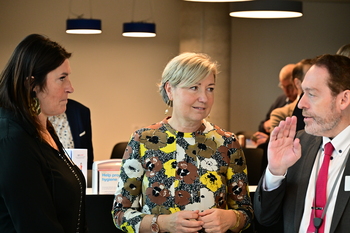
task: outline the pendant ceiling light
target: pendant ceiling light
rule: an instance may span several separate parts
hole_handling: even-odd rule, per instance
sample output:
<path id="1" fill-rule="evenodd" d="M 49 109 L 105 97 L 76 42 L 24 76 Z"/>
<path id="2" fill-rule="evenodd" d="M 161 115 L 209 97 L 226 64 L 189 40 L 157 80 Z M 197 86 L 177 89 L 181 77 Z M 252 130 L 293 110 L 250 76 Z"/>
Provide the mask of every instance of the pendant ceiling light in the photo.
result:
<path id="1" fill-rule="evenodd" d="M 278 0 L 256 0 L 254 1 L 250 1 L 238 2 L 230 3 L 230 16 L 234 17 L 247 18 L 261 18 L 265 19 L 282 18 L 294 18 L 303 16 L 302 9 L 302 2 L 298 1 Z"/>
<path id="2" fill-rule="evenodd" d="M 71 34 L 100 34 L 102 33 L 101 24 L 101 20 L 97 19 L 92 19 L 92 15 L 91 4 L 90 0 L 89 0 L 90 18 L 91 19 L 87 19 L 83 18 L 83 13 L 82 15 L 78 15 L 76 19 L 69 19 L 69 16 L 66 22 L 66 33 Z M 71 2 L 73 1 L 70 1 L 70 13 L 72 13 L 73 14 L 71 10 Z"/>
<path id="3" fill-rule="evenodd" d="M 156 35 L 155 31 L 156 27 L 157 26 L 153 23 L 137 22 L 131 22 L 129 23 L 124 23 L 123 26 L 123 33 L 122 35 L 126 37 L 155 37 Z"/>
<path id="4" fill-rule="evenodd" d="M 248 0 L 184 0 L 184 1 L 199 2 L 229 2 L 244 1 L 250 1 Z"/>
<path id="5" fill-rule="evenodd" d="M 135 5 L 135 0 L 133 0 L 132 11 L 132 21 L 123 24 L 123 31 L 122 35 L 125 37 L 155 37 L 156 35 L 156 27 L 155 23 L 146 22 L 147 20 L 138 21 L 134 21 Z M 151 19 L 152 17 L 152 7 L 151 0 L 150 1 L 150 5 Z"/>

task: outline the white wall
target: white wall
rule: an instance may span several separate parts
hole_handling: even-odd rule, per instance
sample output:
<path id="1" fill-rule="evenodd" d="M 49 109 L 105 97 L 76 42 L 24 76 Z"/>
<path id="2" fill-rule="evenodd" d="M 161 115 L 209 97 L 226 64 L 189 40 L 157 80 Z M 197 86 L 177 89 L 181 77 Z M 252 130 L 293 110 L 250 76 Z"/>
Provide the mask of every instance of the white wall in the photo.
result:
<path id="1" fill-rule="evenodd" d="M 279 70 L 286 64 L 291 63 L 295 63 L 304 58 L 311 58 L 326 53 L 335 54 L 339 47 L 350 42 L 350 4 L 334 3 L 304 2 L 304 17 L 293 19 L 248 19 L 232 18 L 231 33 L 232 42 L 231 57 L 231 89 L 230 130 L 234 132 L 245 130 L 253 131 L 257 130 L 260 121 L 264 119 L 267 111 L 272 103 L 278 95 L 283 91 L 277 87 Z"/>
<path id="2" fill-rule="evenodd" d="M 1 0 L 0 15 L 0 68 L 4 67 L 16 45 L 27 35 L 33 33 L 46 34 L 52 39 L 62 44 L 68 51 L 73 52 L 71 60 L 72 73 L 71 77 L 75 91 L 70 97 L 79 101 L 89 107 L 92 113 L 93 141 L 96 161 L 109 158 L 113 147 L 116 142 L 128 140 L 132 132 L 136 128 L 150 124 L 163 119 L 165 106 L 162 102 L 156 86 L 160 79 L 162 71 L 168 60 L 177 54 L 179 50 L 178 36 L 179 26 L 179 13 L 180 5 L 178 0 L 153 0 L 153 18 L 156 24 L 157 36 L 153 38 L 125 38 L 121 36 L 123 22 L 132 21 L 131 0 L 91 0 L 94 18 L 102 19 L 102 35 L 69 35 L 65 33 L 65 25 L 69 10 L 69 0 L 17 0 L 9 1 Z M 136 0 L 136 4 L 135 20 L 142 20 L 137 13 L 142 14 L 144 9 L 146 17 L 150 15 L 149 6 L 144 4 L 144 0 Z M 89 16 L 89 12 L 85 13 Z"/>
<path id="3" fill-rule="evenodd" d="M 31 33 L 45 34 L 64 45 L 68 51 L 74 52 L 71 60 L 73 84 L 76 90 L 70 97 L 87 105 L 92 111 L 93 139 L 96 160 L 108 159 L 115 142 L 127 140 L 134 129 L 161 120 L 164 116 L 165 104 L 163 104 L 157 91 L 156 83 L 160 80 L 161 72 L 168 61 L 179 52 L 179 21 L 182 0 L 153 0 L 153 17 L 157 27 L 157 38 L 125 38 L 121 36 L 122 23 L 131 21 L 131 0 L 91 0 L 93 8 L 93 16 L 102 20 L 103 33 L 99 35 L 69 35 L 65 33 L 65 24 L 69 11 L 69 0 L 15 0 L 9 1 L 1 0 L 0 13 L 0 66 L 2 70 L 15 46 L 27 35 Z M 279 70 L 284 64 L 325 53 L 334 53 L 342 44 L 350 43 L 350 4 L 332 3 L 304 2 L 304 17 L 296 19 L 260 20 L 231 18 L 231 35 L 231 92 L 229 98 L 231 102 L 230 115 L 230 130 L 234 132 L 241 130 L 256 130 L 259 122 L 264 116 L 270 105 L 281 91 L 277 88 Z M 143 14 L 142 10 L 149 10 L 148 6 L 142 6 L 135 15 Z M 72 0 L 73 4 L 88 0 Z M 145 0 L 136 0 L 136 3 L 144 4 Z M 88 12 L 82 12 L 89 16 Z"/>

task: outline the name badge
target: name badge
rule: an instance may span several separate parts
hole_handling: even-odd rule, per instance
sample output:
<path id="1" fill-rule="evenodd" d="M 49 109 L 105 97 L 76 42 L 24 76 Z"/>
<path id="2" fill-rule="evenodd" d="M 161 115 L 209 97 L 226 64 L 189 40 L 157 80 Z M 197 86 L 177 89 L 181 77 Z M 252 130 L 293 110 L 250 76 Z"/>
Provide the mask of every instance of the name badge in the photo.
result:
<path id="1" fill-rule="evenodd" d="M 350 191 L 350 176 L 345 176 L 345 186 L 344 189 L 345 187 L 345 191 Z"/>

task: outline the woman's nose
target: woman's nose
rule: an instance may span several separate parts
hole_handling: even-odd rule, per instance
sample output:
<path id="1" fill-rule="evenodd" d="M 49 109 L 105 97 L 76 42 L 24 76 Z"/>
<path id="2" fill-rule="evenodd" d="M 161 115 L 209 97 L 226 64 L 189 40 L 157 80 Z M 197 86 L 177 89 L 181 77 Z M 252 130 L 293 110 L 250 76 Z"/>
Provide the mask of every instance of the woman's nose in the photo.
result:
<path id="1" fill-rule="evenodd" d="M 206 102 L 208 98 L 206 93 L 204 92 L 202 92 L 200 93 L 198 98 L 199 102 Z"/>
<path id="2" fill-rule="evenodd" d="M 73 93 L 74 92 L 74 88 L 69 80 L 68 88 L 67 86 L 66 91 L 69 93 Z"/>

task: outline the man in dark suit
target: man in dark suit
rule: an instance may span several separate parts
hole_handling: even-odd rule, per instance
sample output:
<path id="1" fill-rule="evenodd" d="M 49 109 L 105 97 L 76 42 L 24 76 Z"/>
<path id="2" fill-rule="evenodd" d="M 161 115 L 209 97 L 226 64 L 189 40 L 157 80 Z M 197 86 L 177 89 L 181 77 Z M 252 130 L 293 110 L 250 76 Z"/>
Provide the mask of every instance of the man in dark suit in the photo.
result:
<path id="1" fill-rule="evenodd" d="M 297 97 L 298 93 L 296 88 L 293 83 L 293 81 L 292 72 L 295 66 L 295 64 L 287 64 L 280 70 L 279 77 L 279 86 L 283 91 L 284 93 L 277 97 L 275 101 L 271 106 L 268 111 L 264 120 L 260 122 L 259 126 L 258 127 L 258 132 L 261 132 L 265 134 L 269 135 L 270 131 L 271 124 L 270 123 L 270 115 L 271 113 L 274 109 L 282 107 L 293 102 Z"/>
<path id="2" fill-rule="evenodd" d="M 311 60 L 313 59 L 303 59 L 297 63 L 293 70 L 292 74 L 294 86 L 295 86 L 298 92 L 298 96 L 297 97 L 292 103 L 279 108 L 274 109 L 271 113 L 270 117 L 271 127 L 272 131 L 277 125 L 278 127 L 279 122 L 286 119 L 286 117 L 294 115 L 297 116 L 297 131 L 303 129 L 304 129 L 305 124 L 304 123 L 302 114 L 302 110 L 297 107 L 297 105 L 303 94 L 301 84 L 303 80 L 306 73 L 311 66 L 313 61 Z"/>
<path id="3" fill-rule="evenodd" d="M 87 149 L 88 153 L 88 159 L 87 163 L 88 165 L 88 169 L 92 169 L 92 166 L 94 158 L 92 140 L 91 117 L 90 109 L 82 104 L 72 99 L 68 99 L 68 101 L 65 113 L 58 116 L 50 117 L 49 119 L 53 125 L 59 137 L 61 142 L 66 149 L 79 148 L 83 149 Z"/>
<path id="4" fill-rule="evenodd" d="M 302 84 L 304 94 L 297 106 L 303 110 L 305 130 L 299 131 L 296 138 L 296 117 L 288 118 L 271 132 L 268 150 L 268 166 L 260 181 L 254 197 L 255 216 L 260 224 L 267 226 L 275 224 L 282 221 L 284 225 L 284 233 L 294 233 L 315 232 L 314 228 L 320 227 L 318 232 L 349 232 L 350 226 L 350 180 L 350 160 L 347 161 L 350 145 L 350 59 L 346 57 L 337 55 L 324 55 L 317 58 L 314 65 L 308 71 Z M 322 183 L 327 185 L 325 203 L 315 206 L 315 201 L 319 200 L 318 181 L 319 172 L 324 156 L 323 149 L 328 142 L 332 143 L 334 150 L 329 158 L 328 178 Z"/>

